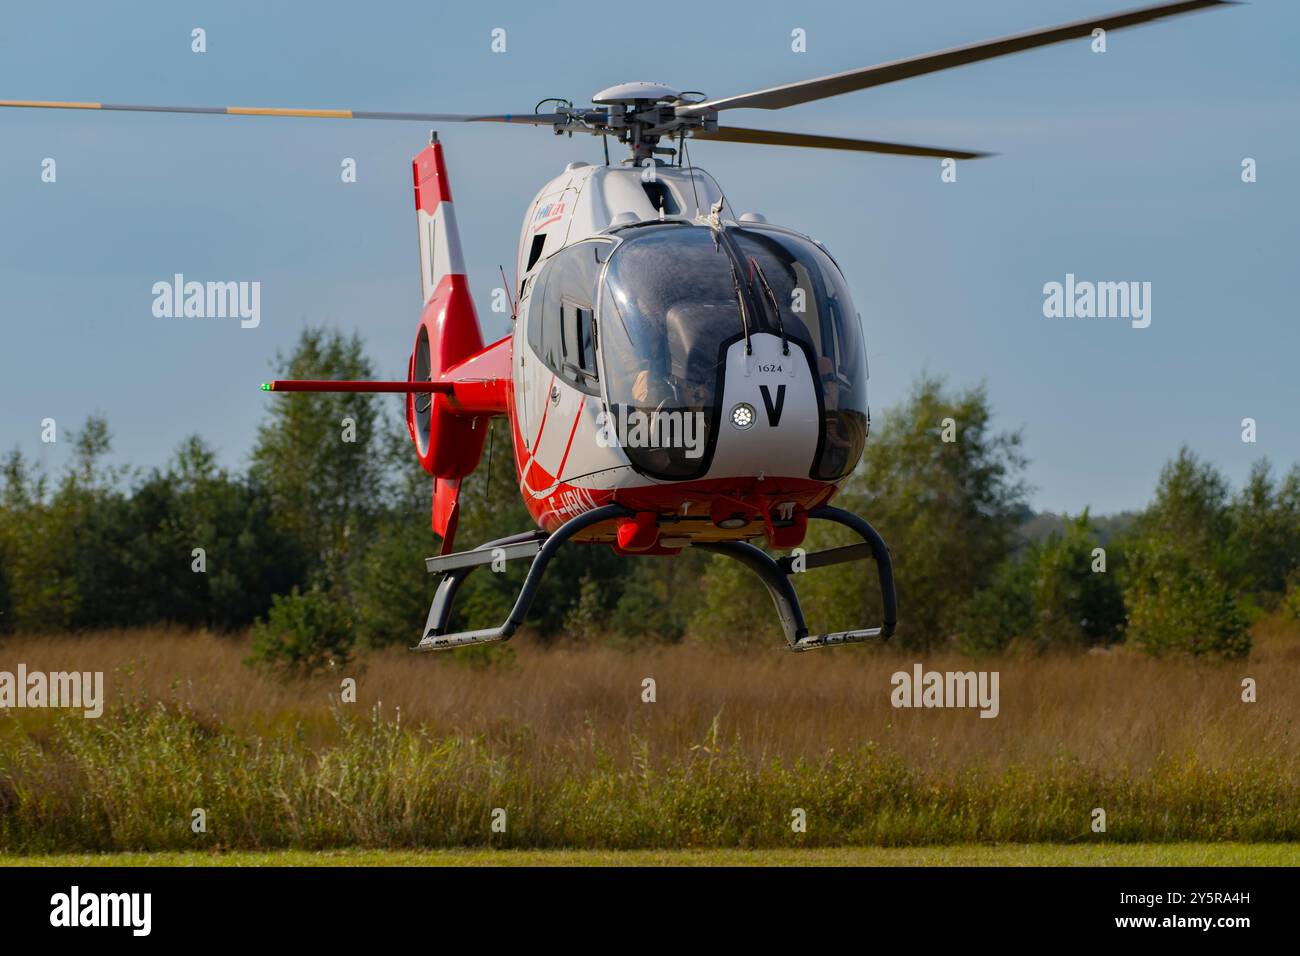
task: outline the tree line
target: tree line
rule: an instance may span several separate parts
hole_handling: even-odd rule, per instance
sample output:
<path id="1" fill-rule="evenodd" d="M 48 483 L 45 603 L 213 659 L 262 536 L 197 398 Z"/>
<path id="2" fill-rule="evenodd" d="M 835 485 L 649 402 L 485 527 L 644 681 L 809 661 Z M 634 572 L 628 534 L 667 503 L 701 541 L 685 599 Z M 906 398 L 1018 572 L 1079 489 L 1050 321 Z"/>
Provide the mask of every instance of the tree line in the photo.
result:
<path id="1" fill-rule="evenodd" d="M 47 476 L 16 449 L 4 457 L 0 486 L 0 632 L 58 632 L 167 624 L 239 633 L 252 626 L 254 658 L 308 669 L 356 649 L 417 640 L 435 584 L 422 562 L 439 545 L 429 526 L 431 483 L 410 450 L 401 401 L 392 396 L 304 394 L 271 401 L 246 468 L 226 470 L 200 436 L 187 437 L 166 465 L 146 471 L 111 467 L 109 423 L 93 415 L 72 435 L 73 455 L 61 475 Z M 1262 459 L 1235 492 L 1217 469 L 1184 447 L 1162 468 L 1149 506 L 1117 518 L 1035 516 L 1028 505 L 1022 434 L 995 430 L 985 388 L 958 390 L 925 376 L 872 433 L 863 461 L 836 501 L 870 519 L 892 547 L 902 623 L 895 640 L 918 651 L 950 648 L 974 654 L 1131 644 L 1148 652 L 1239 657 L 1249 653 L 1252 621 L 1277 609 L 1300 620 L 1300 464 L 1280 476 Z M 752 573 L 728 559 L 685 550 L 678 558 L 621 558 L 600 546 L 563 548 L 543 584 L 530 621 L 541 636 L 625 644 L 694 640 L 736 643 L 781 641 L 771 604 Z M 505 422 L 496 421 L 485 461 L 463 485 L 458 546 L 467 547 L 533 526 L 518 496 Z M 824 631 L 871 625 L 881 617 L 873 567 L 860 563 L 816 570 L 794 577 L 811 628 Z M 278 365 L 285 378 L 369 378 L 376 372 L 358 337 L 310 327 Z M 504 572 L 472 575 L 462 590 L 453 624 L 463 628 L 497 625 L 509 611 L 525 571 L 517 564 Z M 812 523 L 807 550 L 852 543 L 843 529 Z"/>

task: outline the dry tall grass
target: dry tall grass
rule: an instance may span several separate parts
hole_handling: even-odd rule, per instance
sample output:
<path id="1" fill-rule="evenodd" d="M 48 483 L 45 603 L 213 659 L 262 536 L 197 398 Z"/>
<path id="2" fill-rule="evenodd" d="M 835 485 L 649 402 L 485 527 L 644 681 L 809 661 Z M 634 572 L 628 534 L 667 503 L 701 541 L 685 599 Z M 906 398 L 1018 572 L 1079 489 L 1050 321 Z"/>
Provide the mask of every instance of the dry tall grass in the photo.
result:
<path id="1" fill-rule="evenodd" d="M 152 847 L 189 846 L 183 807 L 227 800 L 245 818 L 237 835 L 227 829 L 225 845 L 452 845 L 486 840 L 485 815 L 492 799 L 523 805 L 509 839 L 519 845 L 653 845 L 779 841 L 789 805 L 813 806 L 836 820 L 815 839 L 895 843 L 958 839 L 1066 839 L 1086 837 L 1089 807 L 1124 807 L 1119 830 L 1127 839 L 1232 838 L 1300 839 L 1300 632 L 1272 620 L 1259 625 L 1252 659 L 1233 663 L 1156 660 L 1126 652 L 975 661 L 954 656 L 918 657 L 889 649 L 845 648 L 796 656 L 767 647 L 737 654 L 688 645 L 628 652 L 577 646 L 546 648 L 521 640 L 492 666 L 392 649 L 311 680 L 286 682 L 243 666 L 246 640 L 163 630 L 6 640 L 0 647 L 0 669 L 105 671 L 108 702 L 100 722 L 30 710 L 0 715 L 0 847 Z M 929 670 L 993 669 L 1000 673 L 1000 715 L 983 720 L 974 709 L 894 709 L 890 702 L 890 674 L 919 662 Z M 340 680 L 356 677 L 358 702 L 339 704 Z M 1258 703 L 1242 703 L 1242 679 L 1258 684 Z M 655 679 L 657 701 L 642 702 L 643 679 Z M 173 775 L 194 781 L 164 798 Z"/>
<path id="2" fill-rule="evenodd" d="M 531 746 L 545 751 L 594 737 L 616 749 L 633 735 L 659 753 L 677 753 L 715 732 L 755 757 L 812 758 L 874 742 L 914 763 L 947 768 L 1032 763 L 1064 755 L 1096 768 L 1142 770 L 1161 757 L 1194 756 L 1208 766 L 1226 766 L 1244 755 L 1300 762 L 1300 632 L 1275 620 L 1260 625 L 1256 653 L 1245 663 L 1158 660 L 1128 651 L 980 661 L 952 655 L 918 656 L 886 649 L 844 648 L 794 655 L 764 645 L 744 654 L 687 645 L 628 652 L 585 646 L 546 647 L 520 640 L 506 659 L 486 668 L 444 655 L 415 655 L 397 648 L 376 652 L 334 673 L 303 681 L 285 681 L 242 665 L 248 646 L 243 639 L 162 630 L 113 632 L 87 636 L 17 637 L 0 644 L 0 671 L 24 661 L 30 669 L 104 671 L 111 715 L 113 698 L 122 694 L 184 705 L 205 721 L 256 734 L 297 722 L 321 733 L 334 725 L 329 711 L 345 676 L 357 680 L 357 711 L 381 708 L 439 736 L 524 735 Z M 1000 672 L 1001 712 L 995 719 L 981 719 L 974 710 L 896 709 L 890 705 L 891 675 L 920 661 L 929 670 L 991 669 Z M 1241 681 L 1249 676 L 1258 683 L 1258 702 L 1243 704 Z M 655 679 L 657 702 L 642 702 L 643 679 Z"/>

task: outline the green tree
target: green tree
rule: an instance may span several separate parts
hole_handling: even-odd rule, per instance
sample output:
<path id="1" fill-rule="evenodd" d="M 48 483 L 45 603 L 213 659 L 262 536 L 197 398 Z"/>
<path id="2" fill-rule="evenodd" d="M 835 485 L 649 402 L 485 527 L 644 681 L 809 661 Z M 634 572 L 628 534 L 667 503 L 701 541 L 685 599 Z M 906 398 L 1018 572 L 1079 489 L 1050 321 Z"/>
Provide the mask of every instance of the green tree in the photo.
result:
<path id="1" fill-rule="evenodd" d="M 1100 537 L 1086 511 L 1066 523 L 1064 531 L 1055 533 L 1043 541 L 1031 544 L 1020 554 L 1004 562 L 989 585 L 976 592 L 961 611 L 957 627 L 957 647 L 971 653 L 999 652 L 1017 641 L 1036 650 L 1069 649 L 1112 643 L 1121 638 L 1125 619 L 1123 596 L 1115 574 L 1115 548 L 1107 556 L 1104 572 L 1094 554 Z"/>
<path id="2" fill-rule="evenodd" d="M 251 479 L 270 496 L 274 525 L 299 545 L 309 558 L 308 580 L 327 589 L 347 586 L 348 566 L 364 549 L 377 511 L 382 507 L 385 484 L 385 438 L 382 431 L 379 396 L 362 393 L 299 393 L 268 397 L 267 421 L 260 427 L 252 458 Z M 330 379 L 374 379 L 374 367 L 364 354 L 361 338 L 310 327 L 303 330 L 291 354 L 276 356 L 281 378 Z"/>
<path id="3" fill-rule="evenodd" d="M 979 655 L 1002 653 L 1015 642 L 1033 633 L 1036 618 L 1035 597 L 1039 547 L 1035 545 L 1025 556 L 1006 560 L 998 567 L 989 583 L 975 592 L 964 604 L 956 619 L 955 647 L 964 653 Z"/>
<path id="4" fill-rule="evenodd" d="M 284 593 L 303 582 L 305 557 L 290 539 L 274 527 L 269 496 L 263 489 L 218 467 L 213 452 L 195 435 L 184 441 L 166 470 L 156 470 L 136 487 L 126 510 L 121 565 L 127 572 L 129 598 L 117 624 L 165 622 L 230 629 L 244 627 L 268 610 L 273 594 Z"/>
<path id="5" fill-rule="evenodd" d="M 1280 609 L 1283 615 L 1293 621 L 1300 621 L 1300 579 L 1289 586 L 1281 603 Z"/>
<path id="6" fill-rule="evenodd" d="M 1217 469 L 1184 446 L 1175 457 L 1162 468 L 1153 502 L 1136 520 L 1129 531 L 1137 539 L 1160 538 L 1179 543 L 1190 553 L 1196 553 L 1207 564 L 1224 570 L 1230 566 L 1229 540 L 1233 529 L 1233 516 L 1230 506 L 1230 491 L 1227 481 Z"/>
<path id="7" fill-rule="evenodd" d="M 771 599 L 757 576 L 738 561 L 721 555 L 711 555 L 708 560 L 698 593 L 694 595 L 694 606 L 687 632 L 691 639 L 724 646 L 743 646 L 751 643 L 778 642 L 782 639 L 782 631 Z M 796 587 L 804 582 L 795 580 Z"/>
<path id="8" fill-rule="evenodd" d="M 27 527 L 29 535 L 33 513 L 33 501 L 44 497 L 43 488 L 33 488 L 34 480 L 20 451 L 14 448 L 0 463 L 0 634 L 14 630 L 18 620 L 15 614 L 14 575 L 22 573 L 17 566 L 22 554 L 23 528 Z"/>
<path id="9" fill-rule="evenodd" d="M 252 665 L 263 665 L 294 674 L 308 674 L 327 666 L 338 666 L 349 661 L 355 640 L 354 622 L 346 604 L 317 587 L 301 593 L 296 587 L 290 594 L 274 598 L 267 620 L 257 622 L 252 629 L 252 652 L 246 663 Z"/>
<path id="10" fill-rule="evenodd" d="M 1211 568 L 1190 558 L 1184 551 L 1166 542 L 1151 540 L 1137 544 L 1132 554 L 1131 583 L 1125 594 L 1129 610 L 1128 641 L 1156 657 L 1176 653 L 1227 658 L 1245 658 L 1252 645 L 1248 621 L 1239 604 L 1236 595 Z"/>
<path id="11" fill-rule="evenodd" d="M 18 451 L 7 457 L 4 470 L 4 516 L 0 536 L 9 591 L 9 626 L 18 630 L 53 631 L 93 625 L 100 610 L 116 599 L 116 583 L 122 572 L 117 562 L 119 555 L 106 533 L 120 515 L 124 500 L 119 485 L 126 471 L 108 466 L 104 460 L 112 448 L 107 422 L 100 416 L 90 416 L 81 430 L 72 433 L 73 459 L 52 492 L 42 475 L 32 474 Z"/>
<path id="12" fill-rule="evenodd" d="M 620 582 L 621 586 L 614 594 L 615 603 L 606 628 L 608 638 L 617 643 L 636 643 L 647 642 L 672 643 L 682 639 L 700 600 L 708 595 L 699 586 L 711 560 L 706 554 L 686 547 L 675 557 L 646 557 L 625 560 L 625 570 Z M 758 600 L 771 602 L 760 586 Z"/>
<path id="13" fill-rule="evenodd" d="M 1126 615 L 1122 591 L 1116 579 L 1118 548 L 1111 548 L 1102 571 L 1101 555 L 1093 555 L 1100 540 L 1086 510 L 1069 524 L 1064 534 L 1052 537 L 1032 555 L 1035 621 L 1034 639 L 1039 647 L 1081 647 L 1109 644 L 1121 639 Z"/>
<path id="14" fill-rule="evenodd" d="M 433 479 L 422 469 L 406 427 L 404 401 L 390 401 L 383 406 L 384 438 L 382 448 L 385 485 L 372 516 L 373 528 L 366 547 L 351 564 L 349 593 L 361 643 L 371 647 L 392 644 L 414 644 L 422 635 L 421 631 L 433 593 L 435 579 L 426 571 L 424 559 L 438 552 L 440 541 L 431 529 L 430 512 Z"/>
<path id="15" fill-rule="evenodd" d="M 1227 483 L 1219 472 L 1185 447 L 1162 470 L 1153 503 L 1140 517 L 1124 540 L 1128 561 L 1123 576 L 1125 601 L 1128 609 L 1128 641 L 1156 656 L 1177 652 L 1233 658 L 1248 655 L 1251 644 L 1247 618 L 1239 604 L 1233 540 L 1234 516 Z"/>
<path id="16" fill-rule="evenodd" d="M 1288 581 L 1300 572 L 1300 465 L 1295 465 L 1280 483 L 1275 480 L 1268 462 L 1262 459 L 1253 466 L 1247 483 L 1227 507 L 1231 529 L 1228 535 L 1226 570 L 1235 586 L 1265 607 L 1275 606 L 1286 589 Z"/>
<path id="17" fill-rule="evenodd" d="M 922 377 L 903 406 L 884 415 L 885 422 L 869 444 L 860 472 L 846 490 L 843 506 L 861 513 L 877 527 L 891 546 L 898 586 L 901 643 L 921 647 L 939 646 L 949 638 L 953 620 L 968 597 L 991 580 L 997 567 L 1012 552 L 1015 532 L 1027 511 L 1021 433 L 995 431 L 991 406 L 984 386 L 949 393 L 938 378 Z M 879 617 L 875 600 L 862 614 Z"/>

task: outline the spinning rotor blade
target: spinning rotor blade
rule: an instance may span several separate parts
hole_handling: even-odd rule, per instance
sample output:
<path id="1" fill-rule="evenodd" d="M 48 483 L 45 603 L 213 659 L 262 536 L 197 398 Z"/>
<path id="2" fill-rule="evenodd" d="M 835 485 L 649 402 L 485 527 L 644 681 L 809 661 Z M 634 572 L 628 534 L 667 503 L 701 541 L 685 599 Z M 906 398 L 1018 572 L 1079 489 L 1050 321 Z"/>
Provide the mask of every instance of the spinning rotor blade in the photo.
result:
<path id="1" fill-rule="evenodd" d="M 990 153 L 959 150 L 946 150 L 936 147 L 891 143 L 887 142 L 727 126 L 708 132 L 701 131 L 691 134 L 692 139 L 740 143 L 848 150 L 864 152 L 958 159 L 972 159 L 990 156 Z"/>
<path id="2" fill-rule="evenodd" d="M 739 108 L 779 109 L 1051 44 L 1090 36 L 1095 28 L 1110 31 L 1211 7 L 1235 4 L 1236 0 L 1181 0 L 1023 33 L 934 53 L 709 101 L 680 106 L 675 111 L 679 117 L 695 117 L 721 110 Z"/>
<path id="3" fill-rule="evenodd" d="M 489 122 L 522 124 L 540 126 L 567 122 L 569 117 L 551 113 L 491 114 L 454 114 L 369 111 L 338 109 L 303 109 L 248 107 L 207 107 L 185 106 L 132 105 L 85 102 L 0 100 L 0 107 L 123 111 L 138 112 L 208 114 L 239 116 L 289 117 L 306 118 L 388 120 L 434 122 Z"/>

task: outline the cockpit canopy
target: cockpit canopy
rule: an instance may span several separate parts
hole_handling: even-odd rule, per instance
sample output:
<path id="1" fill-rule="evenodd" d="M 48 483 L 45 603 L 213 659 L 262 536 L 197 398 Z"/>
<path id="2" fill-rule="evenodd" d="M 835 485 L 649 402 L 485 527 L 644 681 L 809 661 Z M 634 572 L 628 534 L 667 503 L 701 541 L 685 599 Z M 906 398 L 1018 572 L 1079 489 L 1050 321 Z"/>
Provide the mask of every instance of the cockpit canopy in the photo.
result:
<path id="1" fill-rule="evenodd" d="M 846 475 L 859 460 L 867 433 L 866 364 L 857 315 L 839 269 L 821 248 L 797 234 L 759 224 L 730 225 L 720 230 L 678 222 L 643 225 L 619 231 L 617 245 L 599 240 L 580 243 L 556 255 L 543 272 L 543 322 L 530 324 L 529 337 L 540 357 L 575 385 L 597 395 L 603 377 L 604 397 L 611 410 L 700 413 L 706 427 L 706 448 L 711 449 L 722 414 L 723 378 L 727 351 L 732 344 L 759 333 L 779 335 L 809 360 L 819 393 L 824 432 L 810 477 L 831 481 Z M 660 479 L 694 479 L 708 472 L 709 454 L 690 456 L 682 449 L 654 447 L 625 448 L 634 468 Z"/>

